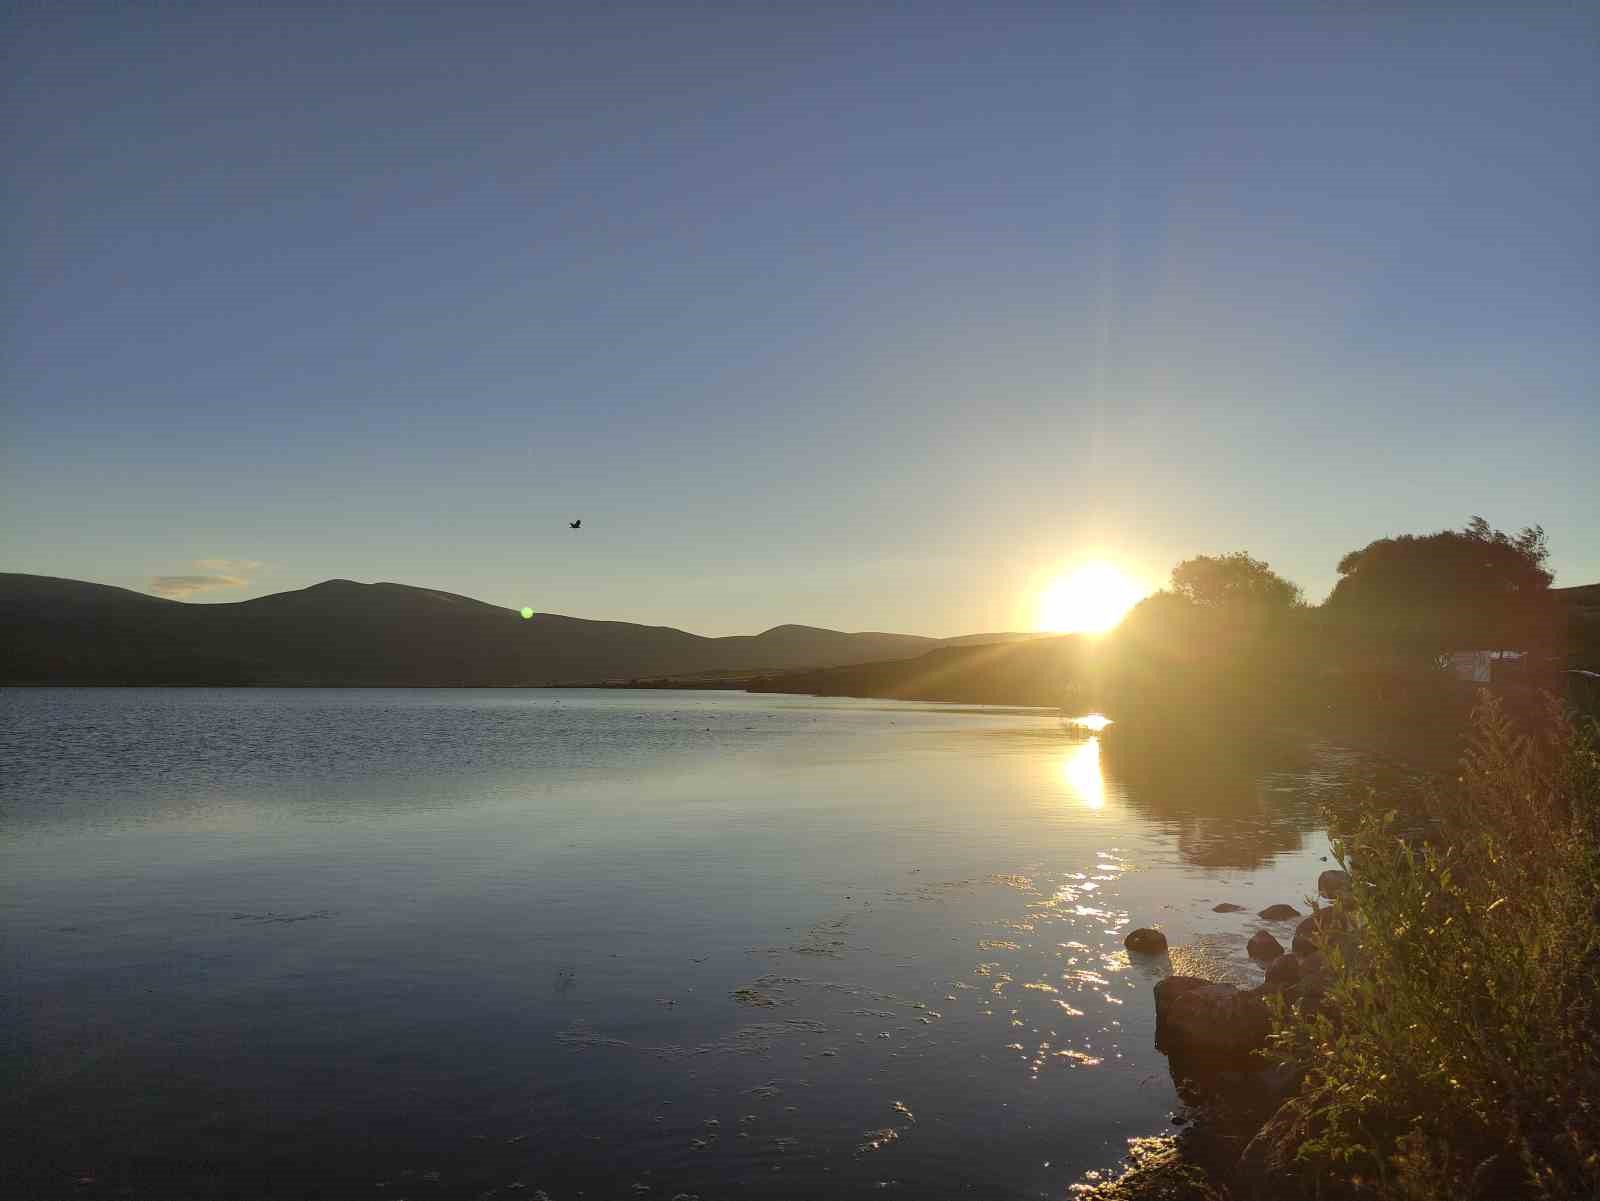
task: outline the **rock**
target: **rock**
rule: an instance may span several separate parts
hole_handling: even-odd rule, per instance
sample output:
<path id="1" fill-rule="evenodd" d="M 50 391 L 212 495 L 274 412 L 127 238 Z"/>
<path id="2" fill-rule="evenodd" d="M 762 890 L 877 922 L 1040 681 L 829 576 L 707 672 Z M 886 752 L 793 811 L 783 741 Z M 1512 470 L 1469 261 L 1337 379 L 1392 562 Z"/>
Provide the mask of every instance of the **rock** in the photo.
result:
<path id="1" fill-rule="evenodd" d="M 1300 979 L 1300 990 L 1303 995 L 1320 995 L 1325 992 L 1329 977 L 1326 961 L 1321 953 L 1313 950 L 1295 956 L 1297 962 Z"/>
<path id="2" fill-rule="evenodd" d="M 1144 954 L 1159 954 L 1166 951 L 1168 945 L 1166 937 L 1160 931 L 1149 928 L 1139 928 L 1129 932 L 1124 941 L 1125 947 L 1132 952 Z"/>
<path id="3" fill-rule="evenodd" d="M 1258 913 L 1259 917 L 1265 920 L 1284 920 L 1300 916 L 1299 911 L 1287 904 L 1280 903 L 1269 906 Z"/>
<path id="4" fill-rule="evenodd" d="M 1187 987 L 1172 999 L 1163 1021 L 1158 1019 L 1157 1041 L 1158 1049 L 1188 1058 L 1248 1066 L 1254 1063 L 1250 1053 L 1264 1046 L 1270 1025 L 1268 1011 L 1259 990 L 1243 991 L 1231 985 L 1208 983 L 1195 987 Z"/>
<path id="5" fill-rule="evenodd" d="M 1269 962 L 1283 955 L 1284 947 L 1269 931 L 1259 930 L 1247 942 L 1247 951 L 1251 958 Z"/>
<path id="6" fill-rule="evenodd" d="M 1224 913 L 1243 912 L 1244 906 L 1229 902 L 1223 902 L 1213 907 L 1213 912 L 1220 913 Z"/>
<path id="7" fill-rule="evenodd" d="M 1351 887 L 1351 878 L 1347 872 L 1336 869 L 1324 870 L 1319 876 L 1317 884 L 1318 891 L 1321 896 L 1329 898 L 1335 898 L 1348 893 Z"/>
<path id="8" fill-rule="evenodd" d="M 1268 965 L 1266 973 L 1266 986 L 1269 991 L 1276 992 L 1297 984 L 1301 975 L 1301 967 L 1298 957 L 1293 954 L 1285 954 L 1279 956 Z"/>
<path id="9" fill-rule="evenodd" d="M 1318 949 L 1323 939 L 1338 919 L 1334 907 L 1319 908 L 1299 923 L 1295 931 L 1291 949 L 1296 953 L 1305 953 Z"/>
<path id="10" fill-rule="evenodd" d="M 1157 1040 L 1160 1041 L 1160 1029 L 1173 1002 L 1181 995 L 1196 988 L 1207 986 L 1213 982 L 1197 977 L 1174 975 L 1163 979 L 1154 985 L 1155 1009 L 1157 1024 Z"/>
<path id="11" fill-rule="evenodd" d="M 1312 951 L 1300 954 L 1290 953 L 1281 957 L 1269 966 L 1263 988 L 1270 993 L 1280 993 L 1293 1004 L 1297 1012 L 1308 1018 L 1325 1011 L 1327 991 L 1332 979 L 1326 962 L 1320 953 Z"/>

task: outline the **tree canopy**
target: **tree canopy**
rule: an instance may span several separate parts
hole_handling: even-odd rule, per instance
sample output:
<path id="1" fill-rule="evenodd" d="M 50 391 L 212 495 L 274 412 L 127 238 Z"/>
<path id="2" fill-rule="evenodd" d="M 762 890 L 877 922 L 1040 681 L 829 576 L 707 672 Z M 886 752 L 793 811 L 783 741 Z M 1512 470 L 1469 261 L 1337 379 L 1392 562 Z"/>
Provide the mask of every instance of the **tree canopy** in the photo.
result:
<path id="1" fill-rule="evenodd" d="M 1286 610 L 1301 604 L 1301 589 L 1271 570 L 1267 562 L 1252 558 L 1246 551 L 1216 556 L 1200 555 L 1182 562 L 1173 568 L 1171 575 L 1171 591 L 1199 607 L 1225 612 L 1249 610 Z"/>
<path id="2" fill-rule="evenodd" d="M 1405 535 L 1380 539 L 1344 556 L 1337 567 L 1341 577 L 1326 605 L 1331 614 L 1405 628 L 1441 649 L 1525 648 L 1548 641 L 1550 572 L 1544 566 L 1549 554 L 1542 527 L 1530 525 L 1513 536 L 1492 527 L 1482 517 L 1473 517 L 1466 527 L 1423 536 Z"/>

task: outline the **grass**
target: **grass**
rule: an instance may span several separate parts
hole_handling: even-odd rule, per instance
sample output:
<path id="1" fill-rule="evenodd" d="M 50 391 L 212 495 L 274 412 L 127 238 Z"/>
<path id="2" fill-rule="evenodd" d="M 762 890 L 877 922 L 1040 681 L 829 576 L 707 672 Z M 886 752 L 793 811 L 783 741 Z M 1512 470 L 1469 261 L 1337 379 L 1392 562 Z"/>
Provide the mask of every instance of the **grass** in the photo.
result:
<path id="1" fill-rule="evenodd" d="M 1565 713 L 1552 701 L 1537 722 L 1515 722 L 1487 696 L 1474 713 L 1471 744 L 1454 781 L 1428 791 L 1420 814 L 1389 811 L 1374 797 L 1335 825 L 1337 856 L 1356 881 L 1347 909 L 1349 936 L 1328 954 L 1334 983 L 1319 1013 L 1278 1006 L 1272 1050 L 1306 1072 L 1305 1092 L 1317 1109 L 1316 1133 L 1297 1153 L 1306 1195 L 1327 1195 L 1333 1182 L 1357 1182 L 1377 1197 L 1422 1201 L 1479 1197 L 1600 1198 L 1600 763 L 1594 722 Z"/>

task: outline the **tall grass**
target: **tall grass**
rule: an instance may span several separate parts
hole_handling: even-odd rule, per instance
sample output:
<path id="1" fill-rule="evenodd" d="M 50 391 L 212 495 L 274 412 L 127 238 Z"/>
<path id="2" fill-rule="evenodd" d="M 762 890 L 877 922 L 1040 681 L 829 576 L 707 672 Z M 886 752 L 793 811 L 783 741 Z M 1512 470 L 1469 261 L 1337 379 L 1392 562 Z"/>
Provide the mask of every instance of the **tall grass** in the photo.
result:
<path id="1" fill-rule="evenodd" d="M 1317 1111 L 1315 1134 L 1298 1152 L 1308 1196 L 1332 1180 L 1358 1180 L 1380 1198 L 1600 1198 L 1600 764 L 1594 722 L 1575 719 L 1551 703 L 1539 722 L 1519 725 L 1487 696 L 1473 715 L 1473 737 L 1455 780 L 1428 793 L 1421 815 L 1385 811 L 1375 798 L 1336 829 L 1336 855 L 1355 878 L 1344 944 L 1328 951 L 1334 982 L 1318 1013 L 1280 1008 L 1273 1048 L 1306 1071 L 1306 1089 Z"/>

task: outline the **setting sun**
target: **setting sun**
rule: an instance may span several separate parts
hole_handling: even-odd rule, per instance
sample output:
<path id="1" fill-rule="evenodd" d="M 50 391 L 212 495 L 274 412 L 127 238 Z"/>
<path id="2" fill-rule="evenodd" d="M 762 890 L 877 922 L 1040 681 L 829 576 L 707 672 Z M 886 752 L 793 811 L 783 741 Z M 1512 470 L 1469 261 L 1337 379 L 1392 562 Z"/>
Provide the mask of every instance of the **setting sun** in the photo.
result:
<path id="1" fill-rule="evenodd" d="M 1040 596 L 1037 625 L 1041 631 L 1061 633 L 1100 633 L 1114 627 L 1143 594 L 1138 585 L 1113 565 L 1096 560 L 1052 581 Z"/>

